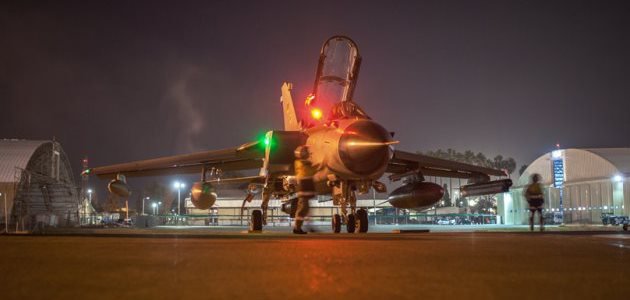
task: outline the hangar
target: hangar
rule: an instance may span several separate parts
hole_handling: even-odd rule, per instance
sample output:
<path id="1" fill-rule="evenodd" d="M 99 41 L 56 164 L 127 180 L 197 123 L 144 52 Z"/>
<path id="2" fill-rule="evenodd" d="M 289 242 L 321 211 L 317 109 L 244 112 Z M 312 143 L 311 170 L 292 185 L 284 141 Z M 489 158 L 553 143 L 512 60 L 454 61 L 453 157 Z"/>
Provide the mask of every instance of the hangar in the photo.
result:
<path id="1" fill-rule="evenodd" d="M 542 155 L 532 162 L 518 179 L 509 193 L 505 193 L 500 196 L 497 203 L 498 213 L 505 224 L 528 224 L 529 213 L 527 203 L 523 195 L 524 189 L 529 183 L 531 175 L 536 173 L 541 175 L 545 198 L 545 207 L 544 211 L 547 217 L 554 214 L 566 224 L 601 224 L 603 215 L 630 215 L 630 148 L 601 148 L 597 149 L 559 149 Z"/>
<path id="2" fill-rule="evenodd" d="M 8 222 L 12 230 L 30 230 L 40 224 L 50 226 L 65 225 L 74 225 L 78 223 L 79 203 L 79 190 L 75 182 L 69 161 L 60 144 L 55 141 L 43 141 L 8 139 L 0 140 L 0 192 L 2 196 L 0 200 L 4 202 L 0 208 L 2 212 L 0 219 L 3 225 Z"/>

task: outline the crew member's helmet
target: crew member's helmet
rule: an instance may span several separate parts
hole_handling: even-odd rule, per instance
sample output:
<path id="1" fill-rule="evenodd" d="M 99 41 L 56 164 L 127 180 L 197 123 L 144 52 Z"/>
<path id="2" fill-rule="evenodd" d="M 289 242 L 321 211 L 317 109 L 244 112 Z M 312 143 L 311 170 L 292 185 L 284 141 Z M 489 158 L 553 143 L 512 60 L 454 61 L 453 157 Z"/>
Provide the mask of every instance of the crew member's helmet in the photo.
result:
<path id="1" fill-rule="evenodd" d="M 304 145 L 303 146 L 299 146 L 295 149 L 294 154 L 297 160 L 298 159 L 305 160 L 309 158 L 309 151 L 308 146 Z"/>
<path id="2" fill-rule="evenodd" d="M 531 175 L 531 180 L 533 183 L 537 183 L 541 180 L 541 176 L 539 174 L 535 173 Z"/>

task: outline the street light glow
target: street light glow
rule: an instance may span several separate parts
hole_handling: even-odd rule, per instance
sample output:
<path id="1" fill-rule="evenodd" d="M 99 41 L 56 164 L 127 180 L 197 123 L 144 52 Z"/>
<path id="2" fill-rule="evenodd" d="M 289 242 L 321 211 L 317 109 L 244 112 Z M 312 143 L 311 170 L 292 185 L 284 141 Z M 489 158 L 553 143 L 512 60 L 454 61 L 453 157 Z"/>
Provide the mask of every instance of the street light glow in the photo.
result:
<path id="1" fill-rule="evenodd" d="M 185 188 L 185 183 L 177 181 L 176 181 L 173 183 L 173 187 L 176 189 Z"/>
<path id="2" fill-rule="evenodd" d="M 185 188 L 185 183 L 177 181 L 175 181 L 173 185 L 176 190 L 177 188 L 177 213 L 178 215 L 182 212 L 180 210 L 181 204 L 181 189 Z"/>
<path id="3" fill-rule="evenodd" d="M 93 192 L 92 189 L 88 189 L 87 192 L 87 193 L 91 194 Z"/>
<path id="4" fill-rule="evenodd" d="M 618 174 L 614 176 L 613 179 L 614 182 L 622 182 L 624 179 L 622 175 Z"/>

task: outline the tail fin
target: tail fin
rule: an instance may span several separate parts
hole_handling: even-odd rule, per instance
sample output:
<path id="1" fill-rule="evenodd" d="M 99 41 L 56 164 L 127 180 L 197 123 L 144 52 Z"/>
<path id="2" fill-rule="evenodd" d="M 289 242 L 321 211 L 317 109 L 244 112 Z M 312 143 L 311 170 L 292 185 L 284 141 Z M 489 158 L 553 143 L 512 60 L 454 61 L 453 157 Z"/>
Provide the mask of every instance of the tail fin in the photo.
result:
<path id="1" fill-rule="evenodd" d="M 282 93 L 281 100 L 283 108 L 284 128 L 285 131 L 298 131 L 302 130 L 297 118 L 295 109 L 293 103 L 291 94 L 292 84 L 288 82 L 284 82 L 281 88 Z"/>

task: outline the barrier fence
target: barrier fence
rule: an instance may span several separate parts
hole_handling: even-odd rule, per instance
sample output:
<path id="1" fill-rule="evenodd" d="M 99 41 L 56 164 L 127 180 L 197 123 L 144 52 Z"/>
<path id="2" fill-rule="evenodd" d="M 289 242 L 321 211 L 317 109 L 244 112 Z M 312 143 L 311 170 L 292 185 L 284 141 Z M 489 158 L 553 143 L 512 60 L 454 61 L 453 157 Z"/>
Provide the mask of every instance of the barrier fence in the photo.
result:
<path id="1" fill-rule="evenodd" d="M 415 224 L 436 225 L 466 225 L 497 224 L 497 216 L 488 214 L 411 214 L 389 215 L 378 215 L 370 214 L 368 217 L 370 225 L 411 225 Z M 219 215 L 160 215 L 156 216 L 158 220 L 156 225 L 204 226 L 248 226 L 250 217 L 248 213 L 241 215 L 227 215 L 223 214 Z M 287 214 L 281 215 L 268 215 L 267 220 L 267 226 L 290 226 L 292 220 Z M 309 222 L 318 225 L 327 225 L 331 223 L 332 219 L 332 215 L 309 215 Z"/>

